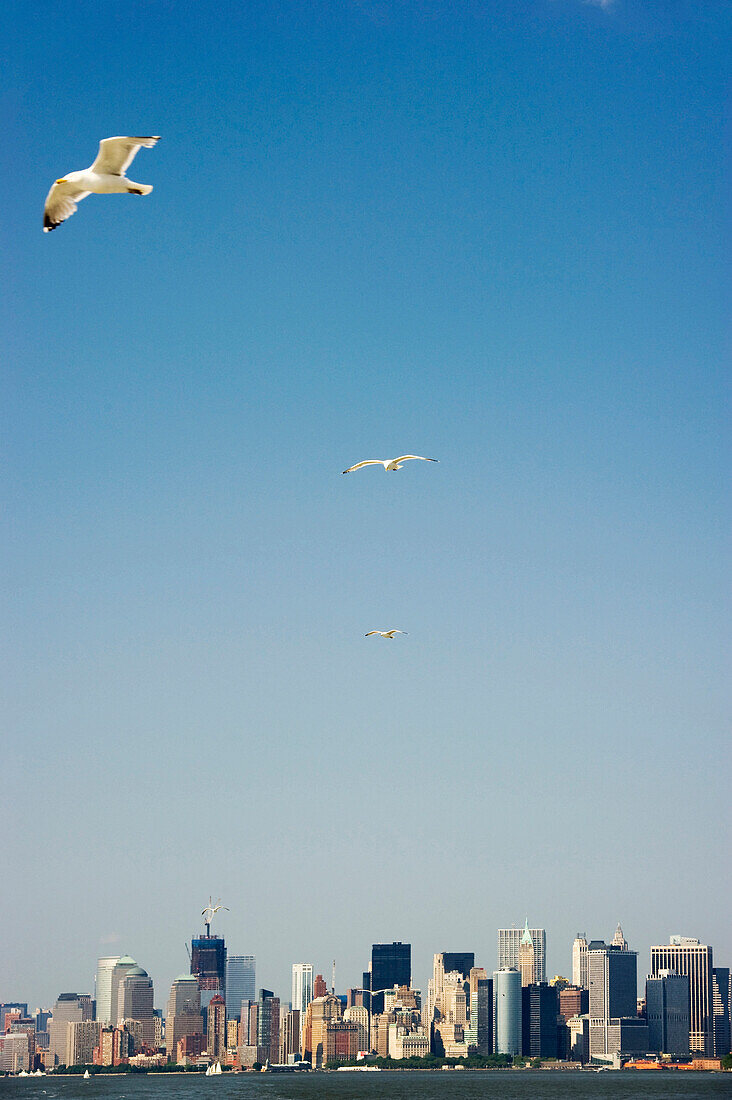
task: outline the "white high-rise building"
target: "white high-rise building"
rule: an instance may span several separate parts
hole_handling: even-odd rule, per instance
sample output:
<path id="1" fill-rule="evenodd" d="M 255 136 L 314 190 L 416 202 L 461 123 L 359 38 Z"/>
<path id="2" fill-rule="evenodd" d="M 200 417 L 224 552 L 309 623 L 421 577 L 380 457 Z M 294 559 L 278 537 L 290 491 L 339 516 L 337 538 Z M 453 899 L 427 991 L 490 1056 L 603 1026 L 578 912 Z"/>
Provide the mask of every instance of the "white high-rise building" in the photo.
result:
<path id="1" fill-rule="evenodd" d="M 243 1001 L 254 1001 L 256 997 L 256 961 L 254 955 L 227 955 L 226 969 L 225 998 L 228 1019 L 239 1019 Z"/>
<path id="2" fill-rule="evenodd" d="M 536 983 L 546 982 L 545 960 L 546 956 L 546 931 L 540 928 L 523 929 L 514 927 L 509 929 L 498 929 L 498 969 L 510 968 L 519 970 L 519 951 L 522 937 L 527 929 L 530 934 L 534 950 L 534 979 Z"/>
<path id="3" fill-rule="evenodd" d="M 308 1004 L 313 1000 L 313 964 L 298 963 L 292 965 L 292 986 L 291 1007 L 300 1011 L 303 1021 Z"/>
<path id="4" fill-rule="evenodd" d="M 112 974 L 115 966 L 120 960 L 119 956 L 98 958 L 96 980 L 96 1020 L 106 1027 L 112 1023 Z"/>
<path id="5" fill-rule="evenodd" d="M 584 989 L 589 989 L 588 965 L 588 942 L 586 937 L 586 933 L 577 933 L 572 950 L 572 984 L 576 987 Z"/>

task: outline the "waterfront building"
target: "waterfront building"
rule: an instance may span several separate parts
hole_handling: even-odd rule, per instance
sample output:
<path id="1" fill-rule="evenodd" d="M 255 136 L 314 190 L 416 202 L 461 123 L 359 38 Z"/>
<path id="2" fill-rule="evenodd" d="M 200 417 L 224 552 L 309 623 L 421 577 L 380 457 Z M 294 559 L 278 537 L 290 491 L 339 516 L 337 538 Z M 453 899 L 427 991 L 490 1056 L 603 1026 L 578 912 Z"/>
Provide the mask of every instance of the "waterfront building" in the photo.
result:
<path id="1" fill-rule="evenodd" d="M 544 929 L 536 928 L 528 929 L 528 921 L 524 929 L 514 928 L 504 928 L 498 930 L 498 969 L 511 968 L 519 970 L 519 951 L 522 938 L 527 930 L 530 934 L 534 951 L 534 977 L 536 982 L 546 982 L 545 966 L 546 952 L 546 933 Z"/>
<path id="2" fill-rule="evenodd" d="M 521 976 L 517 968 L 503 967 L 493 973 L 493 992 L 494 1052 L 516 1055 L 521 1053 L 521 1032 L 522 1010 Z"/>
<path id="3" fill-rule="evenodd" d="M 29 1073 L 32 1068 L 30 1048 L 28 1035 L 22 1031 L 18 1033 L 6 1033 L 0 1037 L 0 1072 L 5 1073 L 17 1074 L 22 1072 Z"/>
<path id="4" fill-rule="evenodd" d="M 713 993 L 712 985 L 713 955 L 711 946 L 700 944 L 698 939 L 675 935 L 670 937 L 669 945 L 651 946 L 651 976 L 656 977 L 661 970 L 669 970 L 689 977 L 690 995 L 690 1027 L 689 1046 L 692 1053 L 701 1053 L 712 1056 L 714 1052 Z"/>
<path id="5" fill-rule="evenodd" d="M 717 1058 L 730 1053 L 731 1046 L 730 993 L 731 989 L 730 968 L 726 967 L 714 967 L 712 973 L 712 994 L 714 1045 L 714 1053 Z"/>
<path id="6" fill-rule="evenodd" d="M 578 932 L 573 944 L 572 955 L 572 985 L 587 990 L 589 989 L 588 964 L 588 942 L 585 933 Z"/>
<path id="7" fill-rule="evenodd" d="M 226 1029 L 226 1043 L 227 1051 L 233 1051 L 237 1049 L 240 1043 L 239 1033 L 240 1029 L 240 1023 L 238 1019 L 231 1019 L 227 1018 Z"/>
<path id="8" fill-rule="evenodd" d="M 689 1054 L 689 1029 L 690 1009 L 689 980 L 687 975 L 678 975 L 669 970 L 659 970 L 655 977 L 649 976 L 646 981 L 646 1019 L 648 1027 L 649 1051 L 683 1056 Z"/>
<path id="9" fill-rule="evenodd" d="M 373 944 L 371 961 L 369 989 L 377 991 L 399 986 L 411 986 L 411 944 L 396 941 L 390 944 Z M 371 999 L 371 1012 L 382 1013 L 384 1006 L 383 994 L 375 992 Z"/>
<path id="10" fill-rule="evenodd" d="M 112 1015 L 113 1011 L 112 992 L 112 977 L 115 967 L 120 960 L 120 956 L 107 956 L 98 959 L 95 983 L 96 1018 L 103 1026 L 107 1026 L 113 1022 Z"/>
<path id="11" fill-rule="evenodd" d="M 254 1001 L 256 994 L 256 961 L 253 955 L 227 955 L 225 967 L 225 996 L 227 1015 L 229 1019 L 239 1019 L 241 1014 L 241 1005 L 244 1000 Z"/>
<path id="12" fill-rule="evenodd" d="M 521 983 L 522 987 L 534 984 L 536 981 L 536 968 L 535 951 L 532 937 L 528 925 L 528 919 L 526 922 L 525 927 L 519 943 L 518 964 L 518 968 L 521 975 Z"/>
<path id="13" fill-rule="evenodd" d="M 425 1057 L 429 1054 L 430 1042 L 427 1030 L 422 1024 L 416 1024 L 412 1027 L 397 1023 L 391 1023 L 388 1027 L 388 1055 L 395 1060 L 403 1060 L 412 1057 Z"/>
<path id="14" fill-rule="evenodd" d="M 61 993 L 58 998 L 53 1009 L 53 1014 L 49 1024 L 49 1065 L 57 1064 L 68 1065 L 67 1056 L 67 1032 L 69 1023 L 92 1020 L 92 1003 L 91 996 L 87 994 L 67 993 Z"/>
<path id="15" fill-rule="evenodd" d="M 67 1025 L 67 1044 L 64 1062 L 67 1066 L 90 1065 L 94 1063 L 94 1050 L 99 1044 L 99 1038 L 101 1030 L 101 1024 L 91 1019 L 76 1021 L 70 1021 Z"/>
<path id="16" fill-rule="evenodd" d="M 354 1061 L 357 1057 L 359 1032 L 358 1025 L 342 1020 L 331 1020 L 327 1025 L 326 1032 L 326 1046 L 325 1059 L 326 1063 Z"/>
<path id="17" fill-rule="evenodd" d="M 327 1028 L 330 1023 L 341 1020 L 342 1016 L 342 1004 L 339 998 L 329 993 L 313 1000 L 308 1007 L 306 1015 L 306 1025 L 304 1029 L 304 1039 L 305 1043 L 304 1058 L 310 1061 L 313 1068 L 322 1068 L 327 1058 Z"/>
<path id="18" fill-rule="evenodd" d="M 524 1057 L 557 1058 L 558 1054 L 557 1001 L 557 989 L 546 983 L 532 983 L 522 987 L 522 1053 Z"/>
<path id="19" fill-rule="evenodd" d="M 603 1058 L 616 1053 L 645 1053 L 648 1049 L 648 1030 L 645 1021 L 637 1017 L 637 953 L 617 944 L 608 945 L 601 941 L 591 941 L 588 950 L 590 1039 L 590 1056 Z"/>
<path id="20" fill-rule="evenodd" d="M 279 1055 L 280 1005 L 280 1001 L 272 991 L 261 988 L 259 991 L 257 1021 L 257 1045 L 263 1048 L 266 1052 L 266 1057 L 271 1062 L 276 1063 Z"/>
<path id="21" fill-rule="evenodd" d="M 214 993 L 207 1007 L 207 1023 L 206 1034 L 207 1052 L 210 1059 L 219 1061 L 225 1058 L 226 1048 L 226 1006 L 223 998 L 220 994 Z"/>
<path id="22" fill-rule="evenodd" d="M 280 1007 L 281 1016 L 280 1021 L 280 1030 L 278 1063 L 287 1063 L 290 1058 L 299 1060 L 300 1054 L 300 1012 L 298 1008 L 293 1008 L 283 1013 Z"/>

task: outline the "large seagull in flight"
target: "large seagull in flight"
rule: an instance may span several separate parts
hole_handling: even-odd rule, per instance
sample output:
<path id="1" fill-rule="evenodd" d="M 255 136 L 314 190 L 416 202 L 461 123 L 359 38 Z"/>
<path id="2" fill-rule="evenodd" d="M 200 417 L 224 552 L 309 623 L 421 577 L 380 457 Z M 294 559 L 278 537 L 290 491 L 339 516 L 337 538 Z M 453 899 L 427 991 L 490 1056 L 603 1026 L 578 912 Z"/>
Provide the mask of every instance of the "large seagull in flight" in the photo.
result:
<path id="1" fill-rule="evenodd" d="M 118 136 L 101 140 L 96 160 L 88 169 L 69 173 L 55 182 L 47 196 L 44 211 L 43 232 L 50 232 L 72 215 L 77 210 L 77 203 L 92 193 L 101 194 L 127 193 L 147 196 L 153 189 L 152 185 L 140 184 L 127 179 L 125 174 L 130 164 L 141 147 L 151 148 L 159 141 L 159 136 L 132 137 L 128 136 Z"/>
<path id="2" fill-rule="evenodd" d="M 382 465 L 386 471 L 392 472 L 401 468 L 401 464 L 408 460 L 418 460 L 436 462 L 440 460 L 407 454 L 390 460 L 365 460 L 354 465 L 341 472 L 345 474 L 369 465 Z"/>

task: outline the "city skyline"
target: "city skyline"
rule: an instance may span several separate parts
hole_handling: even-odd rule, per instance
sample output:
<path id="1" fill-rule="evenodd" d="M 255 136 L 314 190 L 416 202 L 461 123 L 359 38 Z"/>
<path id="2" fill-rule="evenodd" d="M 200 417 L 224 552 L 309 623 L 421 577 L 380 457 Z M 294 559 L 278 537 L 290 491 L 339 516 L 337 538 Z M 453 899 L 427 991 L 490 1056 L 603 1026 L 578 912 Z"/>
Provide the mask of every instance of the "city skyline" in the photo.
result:
<path id="1" fill-rule="evenodd" d="M 337 0 L 223 0 L 202 18 L 192 5 L 6 2 L 7 127 L 0 162 L 10 180 L 2 232 L 13 275 L 1 300 L 3 419 L 0 488 L 3 833 L 0 878 L 20 901 L 0 967 L 2 995 L 45 1000 L 93 975 L 91 960 L 128 953 L 160 984 L 183 972 L 205 898 L 225 900 L 213 923 L 233 951 L 256 955 L 258 986 L 288 996 L 291 963 L 302 958 L 357 983 L 374 943 L 411 942 L 414 982 L 425 990 L 434 953 L 455 946 L 493 973 L 496 929 L 537 923 L 548 932 L 546 973 L 571 970 L 566 951 L 579 927 L 608 941 L 618 919 L 635 950 L 688 932 L 730 960 L 729 805 L 728 388 L 725 108 L 732 9 L 718 0 L 484 2 Z M 43 198 L 58 174 L 88 162 L 100 139 L 113 134 L 162 135 L 137 161 L 155 190 L 145 198 L 92 196 L 56 233 L 42 233 Z M 341 473 L 363 458 L 410 453 L 438 458 L 393 472 Z M 407 632 L 393 641 L 363 635 L 392 625 Z"/>

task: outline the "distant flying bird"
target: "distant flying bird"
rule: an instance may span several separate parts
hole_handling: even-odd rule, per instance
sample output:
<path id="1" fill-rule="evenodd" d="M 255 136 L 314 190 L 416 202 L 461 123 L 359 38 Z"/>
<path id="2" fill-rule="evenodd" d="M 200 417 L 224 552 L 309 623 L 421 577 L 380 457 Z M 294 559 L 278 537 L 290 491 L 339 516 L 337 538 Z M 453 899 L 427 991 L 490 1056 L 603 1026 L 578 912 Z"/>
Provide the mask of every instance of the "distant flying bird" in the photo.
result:
<path id="1" fill-rule="evenodd" d="M 345 474 L 369 465 L 382 465 L 386 471 L 394 471 L 401 468 L 401 464 L 408 460 L 418 460 L 434 462 L 438 462 L 440 460 L 414 455 L 403 455 L 397 458 L 389 460 L 366 460 L 358 463 L 341 472 Z"/>
<path id="2" fill-rule="evenodd" d="M 386 631 L 371 631 L 365 634 L 366 637 L 373 635 L 379 635 L 379 636 L 393 640 L 395 633 L 404 634 L 408 633 L 401 630 L 393 629 Z"/>
<path id="3" fill-rule="evenodd" d="M 127 179 L 125 172 L 141 147 L 151 148 L 160 140 L 159 136 L 134 137 L 118 136 L 101 140 L 96 161 L 87 169 L 70 173 L 56 181 L 49 192 L 45 202 L 43 232 L 50 232 L 72 215 L 77 210 L 77 203 L 92 193 L 101 194 L 128 193 L 147 196 L 153 189 L 152 185 L 139 184 Z"/>

